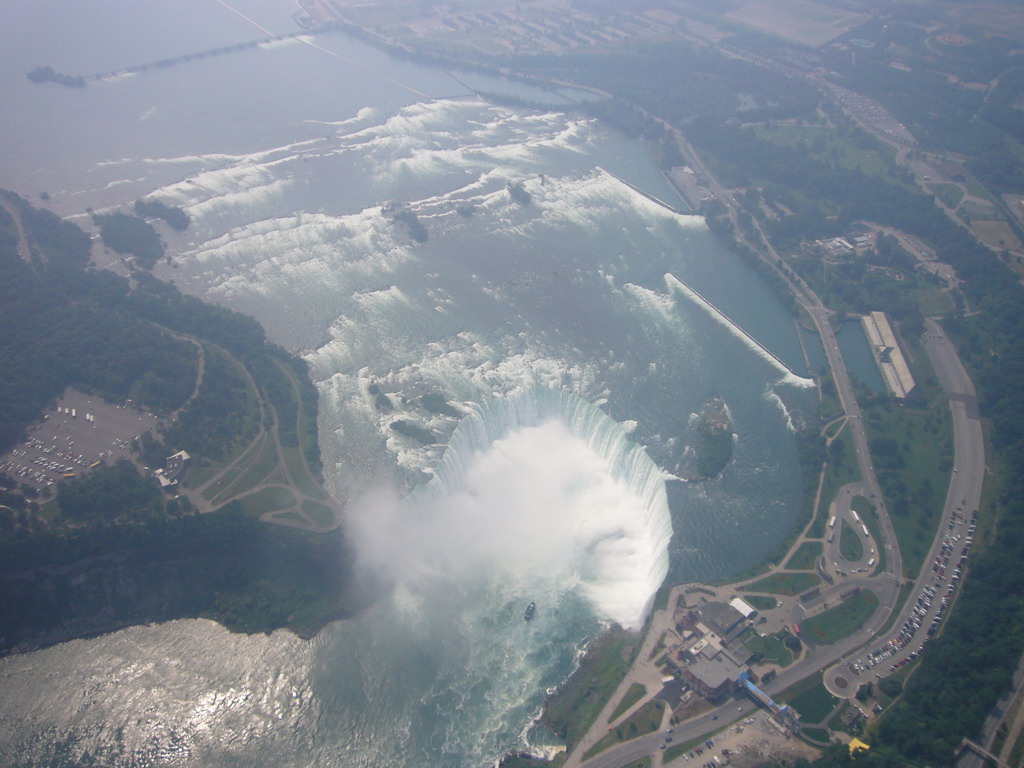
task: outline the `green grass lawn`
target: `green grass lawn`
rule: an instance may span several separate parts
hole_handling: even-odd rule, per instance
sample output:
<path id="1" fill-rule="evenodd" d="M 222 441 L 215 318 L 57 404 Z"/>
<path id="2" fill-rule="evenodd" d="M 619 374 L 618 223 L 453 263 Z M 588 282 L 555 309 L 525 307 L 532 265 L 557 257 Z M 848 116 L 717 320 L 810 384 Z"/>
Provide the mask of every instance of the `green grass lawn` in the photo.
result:
<path id="1" fill-rule="evenodd" d="M 633 683 L 629 688 L 611 715 L 611 720 L 616 720 L 631 707 L 643 698 L 647 691 L 646 686 L 638 683 Z"/>
<path id="2" fill-rule="evenodd" d="M 805 541 L 794 553 L 784 567 L 791 570 L 813 570 L 815 561 L 820 557 L 823 551 L 823 544 L 819 541 Z"/>
<path id="3" fill-rule="evenodd" d="M 955 209 L 964 197 L 964 192 L 960 185 L 952 183 L 933 183 L 927 185 L 927 189 L 940 199 L 943 204 L 950 208 Z"/>
<path id="4" fill-rule="evenodd" d="M 789 704 L 800 713 L 802 721 L 806 724 L 813 724 L 822 722 L 839 703 L 839 699 L 831 695 L 824 686 L 822 680 L 822 673 L 819 672 L 795 685 L 778 697 L 778 701 Z"/>
<path id="5" fill-rule="evenodd" d="M 839 605 L 804 620 L 801 625 L 803 635 L 811 635 L 820 643 L 831 644 L 849 635 L 864 625 L 873 613 L 878 603 L 877 597 L 871 590 L 862 590 Z"/>
<path id="6" fill-rule="evenodd" d="M 318 502 L 306 499 L 302 503 L 301 508 L 303 512 L 307 514 L 316 522 L 320 525 L 326 527 L 335 523 L 335 517 L 333 511 L 327 506 Z"/>
<path id="7" fill-rule="evenodd" d="M 872 407 L 866 411 L 866 426 L 878 476 L 902 554 L 904 574 L 912 578 L 917 576 L 933 539 L 942 513 L 952 465 L 952 436 L 948 408 L 942 403 L 931 409 L 885 404 Z"/>
<path id="8" fill-rule="evenodd" d="M 820 396 L 821 400 L 820 405 L 820 414 L 822 421 L 828 421 L 844 413 L 840 399 L 837 394 L 831 372 L 824 376 L 828 383 L 828 386 L 819 387 Z"/>
<path id="9" fill-rule="evenodd" d="M 289 508 L 295 505 L 296 501 L 294 493 L 287 488 L 275 487 L 267 487 L 242 497 L 238 500 L 246 514 L 257 517 L 265 513 Z"/>
<path id="10" fill-rule="evenodd" d="M 637 738 L 660 729 L 661 724 L 667 704 L 659 699 L 654 699 L 646 704 L 629 718 L 611 731 L 583 755 L 585 760 L 617 744 Z"/>
<path id="11" fill-rule="evenodd" d="M 863 545 L 860 538 L 857 533 L 849 523 L 845 519 L 842 523 L 840 535 L 840 552 L 843 558 L 851 562 L 858 562 L 863 556 Z"/>
<path id="12" fill-rule="evenodd" d="M 856 457 L 856 453 L 851 429 L 844 426 L 828 449 L 828 460 L 819 505 L 820 515 L 825 516 L 827 509 L 843 486 L 861 479 Z"/>
<path id="13" fill-rule="evenodd" d="M 759 611 L 770 610 L 778 606 L 778 602 L 775 598 L 759 595 L 750 595 L 744 596 L 743 600 Z"/>
<path id="14" fill-rule="evenodd" d="M 702 736 L 698 738 L 672 745 L 665 750 L 662 756 L 663 761 L 662 765 L 667 765 L 696 747 L 702 745 L 705 740 Z"/>
<path id="15" fill-rule="evenodd" d="M 772 594 L 795 595 L 819 584 L 820 580 L 818 576 L 812 573 L 799 572 L 795 573 L 777 573 L 741 588 L 745 591 L 761 592 Z"/>
<path id="16" fill-rule="evenodd" d="M 925 285 L 909 290 L 912 296 L 923 314 L 927 316 L 944 315 L 954 310 L 954 303 L 946 289 L 936 285 Z"/>
<path id="17" fill-rule="evenodd" d="M 843 135 L 834 128 L 821 126 L 802 126 L 786 124 L 777 124 L 771 127 L 759 126 L 755 129 L 757 136 L 782 146 L 799 148 L 818 161 L 829 163 L 834 162 L 844 169 L 851 170 L 858 170 L 866 174 L 883 177 L 889 182 L 905 185 L 890 174 L 890 162 L 880 152 L 860 146 L 850 137 Z"/>
<path id="18" fill-rule="evenodd" d="M 764 662 L 777 664 L 781 667 L 788 666 L 792 661 L 792 652 L 784 645 L 782 637 L 783 633 L 778 633 L 761 638 L 753 629 L 749 629 L 740 636 L 741 641 L 751 652 L 758 655 Z"/>
<path id="19" fill-rule="evenodd" d="M 258 447 L 258 451 L 254 451 L 247 455 L 243 461 L 247 463 L 240 476 L 229 485 L 225 482 L 220 493 L 212 500 L 216 504 L 224 503 L 251 490 L 273 472 L 278 465 L 278 456 L 275 443 L 269 433 L 263 436 Z"/>
<path id="20" fill-rule="evenodd" d="M 299 448 L 295 446 L 282 446 L 282 451 L 286 467 L 292 483 L 304 494 L 315 499 L 324 500 L 325 496 L 315 480 L 307 471 Z"/>
<path id="21" fill-rule="evenodd" d="M 575 746 L 597 716 L 628 670 L 632 650 L 637 640 L 636 636 L 623 630 L 612 629 L 601 637 L 590 649 L 577 670 L 563 686 L 546 703 L 542 720 L 554 733 L 564 739 L 569 750 Z"/>

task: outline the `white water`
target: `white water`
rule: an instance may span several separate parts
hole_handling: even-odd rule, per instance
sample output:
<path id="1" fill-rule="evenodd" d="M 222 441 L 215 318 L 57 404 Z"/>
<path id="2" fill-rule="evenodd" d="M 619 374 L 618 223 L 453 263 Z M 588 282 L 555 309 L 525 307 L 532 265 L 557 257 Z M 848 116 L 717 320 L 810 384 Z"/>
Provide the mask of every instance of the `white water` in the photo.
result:
<path id="1" fill-rule="evenodd" d="M 517 578 L 548 578 L 576 584 L 591 602 L 597 616 L 634 629 L 643 622 L 652 597 L 664 579 L 668 568 L 667 546 L 673 534 L 663 472 L 641 447 L 630 441 L 625 430 L 596 407 L 569 392 L 534 388 L 486 401 L 462 421 L 451 437 L 433 480 L 415 498 L 425 522 L 448 532 L 442 551 L 450 549 L 461 557 L 499 563 Z"/>
<path id="2" fill-rule="evenodd" d="M 792 371 L 747 332 L 739 326 L 720 310 L 705 299 L 685 283 L 671 274 L 666 273 L 665 281 L 670 290 L 674 290 L 682 294 L 706 311 L 714 319 L 729 330 L 735 337 L 741 340 L 753 351 L 779 371 L 783 376 L 782 381 L 795 386 L 806 387 L 812 387 L 816 386 L 813 379 L 799 376 Z"/>

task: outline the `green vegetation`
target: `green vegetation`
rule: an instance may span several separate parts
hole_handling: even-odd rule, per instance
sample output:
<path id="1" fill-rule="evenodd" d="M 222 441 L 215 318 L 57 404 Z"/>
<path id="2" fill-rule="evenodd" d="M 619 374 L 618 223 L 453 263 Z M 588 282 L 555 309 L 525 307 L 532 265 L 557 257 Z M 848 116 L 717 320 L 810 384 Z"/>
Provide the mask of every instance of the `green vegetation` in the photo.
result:
<path id="1" fill-rule="evenodd" d="M 101 520 L 108 523 L 163 517 L 167 503 L 156 482 L 152 477 L 143 477 L 131 462 L 123 459 L 109 467 L 101 467 L 83 477 L 70 481 L 62 481 L 57 484 L 57 505 L 62 515 L 70 520 L 88 522 Z M 174 512 L 179 510 L 175 501 Z"/>
<path id="2" fill-rule="evenodd" d="M 253 493 L 239 497 L 238 502 L 242 510 L 248 515 L 257 518 L 264 514 L 280 510 L 288 509 L 295 505 L 296 501 L 294 493 L 286 487 L 265 487 Z"/>
<path id="3" fill-rule="evenodd" d="M 790 573 L 780 572 L 748 585 L 742 588 L 746 591 L 759 592 L 792 596 L 811 588 L 819 584 L 821 579 L 815 574 L 802 572 Z"/>
<path id="4" fill-rule="evenodd" d="M 844 170 L 862 172 L 870 176 L 876 176 L 898 181 L 894 153 L 887 147 L 852 125 L 843 125 L 836 127 L 769 123 L 754 128 L 756 135 L 777 145 L 797 150 L 819 162 L 833 165 Z"/>
<path id="5" fill-rule="evenodd" d="M 697 447 L 696 473 L 700 478 L 713 478 L 719 475 L 732 458 L 734 436 L 725 405 L 719 398 L 715 398 L 705 406 L 702 412 L 698 428 L 699 441 Z"/>
<path id="6" fill-rule="evenodd" d="M 135 216 L 118 212 L 110 214 L 93 214 L 93 222 L 99 226 L 101 238 L 107 247 L 121 254 L 129 254 L 134 256 L 138 265 L 144 269 L 151 269 L 165 254 L 164 246 L 155 230 L 149 223 Z"/>
<path id="7" fill-rule="evenodd" d="M 801 729 L 801 735 L 804 739 L 821 744 L 827 744 L 830 740 L 830 735 L 828 730 L 822 728 L 806 727 Z"/>
<path id="8" fill-rule="evenodd" d="M 753 629 L 751 628 L 743 632 L 740 638 L 744 645 L 752 652 L 759 663 L 767 663 L 776 664 L 781 667 L 786 667 L 792 662 L 793 658 L 792 652 L 785 644 L 784 640 L 788 633 L 782 632 L 762 637 Z"/>
<path id="9" fill-rule="evenodd" d="M 907 405 L 899 407 L 887 401 L 870 406 L 865 412 L 865 423 L 878 477 L 902 553 L 904 574 L 915 578 L 931 545 L 945 500 L 945 490 L 952 467 L 951 427 L 948 409 L 939 403 L 933 409 Z"/>
<path id="10" fill-rule="evenodd" d="M 785 569 L 796 570 L 813 570 L 815 561 L 823 554 L 823 543 L 819 541 L 805 541 L 794 553 L 785 565 Z"/>
<path id="11" fill-rule="evenodd" d="M 76 528 L 73 533 L 50 530 L 6 536 L 0 544 L 0 592 L 0 652 L 25 649 L 138 624 L 188 617 L 209 617 L 236 631 L 267 632 L 286 625 L 308 638 L 326 622 L 348 616 L 361 607 L 351 583 L 351 554 L 335 540 L 257 522 L 234 504 L 217 512 L 113 526 L 97 525 Z M 109 558 L 117 552 L 116 565 Z"/>
<path id="12" fill-rule="evenodd" d="M 297 486 L 304 494 L 310 497 L 323 500 L 326 496 L 318 482 L 306 470 L 301 451 L 298 447 L 282 447 L 282 454 L 288 474 L 293 485 Z"/>
<path id="13" fill-rule="evenodd" d="M 847 425 L 840 432 L 827 448 L 828 462 L 826 466 L 819 505 L 818 517 L 826 522 L 829 507 L 841 488 L 848 483 L 855 482 L 861 479 L 853 439 L 852 431 Z"/>
<path id="14" fill-rule="evenodd" d="M 588 750 L 584 754 L 584 759 L 588 759 L 612 746 L 659 730 L 666 707 L 665 702 L 654 698 L 642 707 L 625 721 L 617 726 Z"/>
<path id="15" fill-rule="evenodd" d="M 187 213 L 181 208 L 167 205 L 157 200 L 151 200 L 137 199 L 133 206 L 135 214 L 140 217 L 161 219 L 175 230 L 184 231 L 190 226 L 191 220 Z"/>
<path id="16" fill-rule="evenodd" d="M 697 738 L 675 744 L 666 748 L 662 756 L 662 765 L 667 765 L 686 754 L 696 747 L 702 745 L 705 739 L 702 736 Z"/>
<path id="17" fill-rule="evenodd" d="M 778 605 L 778 601 L 774 598 L 760 595 L 744 595 L 743 600 L 756 609 L 762 611 L 773 609 Z"/>
<path id="18" fill-rule="evenodd" d="M 588 651 L 576 672 L 545 703 L 542 721 L 551 731 L 564 740 L 570 752 L 585 733 L 628 670 L 630 653 L 637 641 L 636 636 L 618 628 L 614 628 L 598 639 Z"/>
<path id="19" fill-rule="evenodd" d="M 789 704 L 799 712 L 804 724 L 813 724 L 823 722 L 840 701 L 831 695 L 824 686 L 820 672 L 785 690 L 780 696 L 776 697 L 778 701 Z"/>
<path id="20" fill-rule="evenodd" d="M 227 353 L 216 347 L 205 345 L 205 368 L 203 382 L 196 397 L 178 419 L 163 429 L 158 446 L 148 448 L 145 455 L 150 466 L 161 466 L 164 457 L 176 450 L 184 449 L 203 463 L 223 461 L 238 447 L 254 439 L 260 427 L 260 419 L 258 395 L 253 390 L 243 367 Z"/>
<path id="21" fill-rule="evenodd" d="M 335 515 L 331 509 L 325 505 L 308 499 L 303 501 L 301 508 L 307 514 L 319 525 L 326 528 L 331 526 L 336 522 Z"/>
<path id="22" fill-rule="evenodd" d="M 879 522 L 877 510 L 868 499 L 862 496 L 854 496 L 851 500 L 851 509 L 857 512 L 862 522 L 867 525 L 871 538 L 878 544 L 884 541 Z M 887 562 L 887 549 L 880 545 L 877 549 L 877 562 L 872 573 L 880 573 L 885 570 Z"/>
<path id="23" fill-rule="evenodd" d="M 847 521 L 843 520 L 840 533 L 840 552 L 843 558 L 850 562 L 857 562 L 863 557 L 864 551 L 862 542 L 859 535 Z"/>
<path id="24" fill-rule="evenodd" d="M 803 619 L 802 628 L 804 634 L 813 635 L 820 643 L 831 644 L 849 635 L 864 625 L 873 613 L 878 603 L 877 597 L 871 590 L 862 590 L 840 604 L 812 617 Z"/>
<path id="25" fill-rule="evenodd" d="M 529 205 L 532 201 L 532 197 L 521 182 L 510 182 L 507 183 L 506 187 L 512 200 L 522 205 Z"/>
<path id="26" fill-rule="evenodd" d="M 613 712 L 610 718 L 612 720 L 616 720 L 630 708 L 644 697 L 647 691 L 646 686 L 638 683 L 634 683 L 629 688 Z"/>
<path id="27" fill-rule="evenodd" d="M 455 418 L 460 418 L 463 414 L 458 410 L 449 404 L 443 396 L 437 393 L 428 393 L 421 398 L 421 402 L 424 408 L 430 412 Z"/>
<path id="28" fill-rule="evenodd" d="M 194 345 L 178 339 L 142 319 L 123 316 L 112 310 L 124 301 L 128 284 L 111 274 L 85 270 L 90 241 L 81 230 L 46 211 L 34 209 L 18 197 L 6 193 L 3 197 L 19 209 L 27 234 L 40 259 L 32 265 L 19 258 L 10 215 L 0 208 L 0 265 L 4 278 L 0 283 L 0 364 L 0 450 L 7 450 L 20 440 L 27 426 L 68 387 L 113 400 L 132 399 L 157 411 L 170 411 L 181 406 L 192 391 L 197 374 L 197 354 Z"/>
<path id="29" fill-rule="evenodd" d="M 410 209 L 402 207 L 392 211 L 391 213 L 393 220 L 404 225 L 410 236 L 416 241 L 422 243 L 427 241 L 429 237 L 427 229 L 419 219 L 416 213 Z"/>
<path id="30" fill-rule="evenodd" d="M 795 434 L 801 471 L 802 489 L 801 495 L 802 505 L 800 519 L 804 524 L 814 518 L 808 535 L 819 538 L 823 535 L 826 521 L 820 515 L 814 517 L 816 513 L 815 504 L 824 464 L 826 459 L 825 442 L 818 429 L 801 429 Z"/>
<path id="31" fill-rule="evenodd" d="M 928 189 L 945 205 L 950 208 L 956 208 L 960 203 L 964 196 L 963 188 L 959 184 L 947 183 L 928 184 Z"/>
<path id="32" fill-rule="evenodd" d="M 333 525 L 334 511 L 312 498 L 327 499 L 304 468 L 320 469 L 316 439 L 316 396 L 305 365 L 269 343 L 253 319 L 187 297 L 143 271 L 135 271 L 133 284 L 109 272 L 88 269 L 89 239 L 81 230 L 7 192 L 2 194 L 21 219 L 33 258 L 27 262 L 18 254 L 15 222 L 5 209 L 0 212 L 0 331 L 6 343 L 0 346 L 0 438 L 11 446 L 44 406 L 68 387 L 116 400 L 130 399 L 174 415 L 156 436 L 144 432 L 133 446 L 151 466 L 159 466 L 168 454 L 183 447 L 193 455 L 195 478 L 213 479 L 219 462 L 239 459 L 205 495 L 222 503 L 245 496 L 216 512 L 196 516 L 186 498 L 168 498 L 127 460 L 58 486 L 56 499 L 40 509 L 24 488 L 2 483 L 2 501 L 15 511 L 0 517 L 5 534 L 0 546 L 0 589 L 6 597 L 0 609 L 0 652 L 104 632 L 128 625 L 205 615 L 241 631 L 268 631 L 285 625 L 306 634 L 356 609 L 347 550 L 335 540 L 320 542 L 304 533 L 261 524 L 251 518 L 273 510 L 302 526 L 311 522 L 290 509 L 298 503 L 294 489 L 310 491 L 301 508 L 317 525 Z M 266 480 L 293 485 L 254 490 Z"/>
<path id="33" fill-rule="evenodd" d="M 53 82 L 66 87 L 81 88 L 85 87 L 86 82 L 84 78 L 80 76 L 73 76 L 57 72 L 49 66 L 41 66 L 35 68 L 26 74 L 27 78 L 32 82 L 38 84 L 49 82 Z"/>

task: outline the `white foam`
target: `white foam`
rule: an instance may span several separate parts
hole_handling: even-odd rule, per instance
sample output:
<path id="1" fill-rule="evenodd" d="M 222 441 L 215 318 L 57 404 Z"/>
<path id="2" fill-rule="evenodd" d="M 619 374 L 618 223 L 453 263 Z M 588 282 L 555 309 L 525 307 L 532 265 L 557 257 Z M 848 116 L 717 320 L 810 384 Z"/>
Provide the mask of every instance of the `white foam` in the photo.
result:
<path id="1" fill-rule="evenodd" d="M 377 495 L 357 507 L 351 526 L 365 565 L 384 570 L 399 582 L 409 585 L 425 579 L 445 578 L 460 582 L 488 573 L 502 581 L 510 579 L 532 589 L 577 590 L 586 597 L 600 616 L 634 629 L 642 624 L 654 594 L 667 574 L 667 546 L 672 534 L 663 474 L 640 447 L 629 441 L 624 430 L 594 406 L 569 393 L 538 389 L 489 400 L 459 424 L 432 481 L 403 505 L 392 495 Z"/>
<path id="2" fill-rule="evenodd" d="M 666 273 L 664 277 L 666 284 L 670 290 L 675 290 L 682 294 L 706 311 L 714 319 L 727 329 L 738 339 L 745 343 L 748 347 L 782 374 L 782 382 L 801 387 L 814 387 L 815 383 L 813 379 L 798 376 L 782 363 L 778 358 L 716 307 L 709 302 L 683 282 L 670 273 Z"/>
<path id="3" fill-rule="evenodd" d="M 770 387 L 766 389 L 765 396 L 766 400 L 775 404 L 784 415 L 787 428 L 791 433 L 795 433 L 796 429 L 790 412 L 784 402 L 774 389 Z"/>

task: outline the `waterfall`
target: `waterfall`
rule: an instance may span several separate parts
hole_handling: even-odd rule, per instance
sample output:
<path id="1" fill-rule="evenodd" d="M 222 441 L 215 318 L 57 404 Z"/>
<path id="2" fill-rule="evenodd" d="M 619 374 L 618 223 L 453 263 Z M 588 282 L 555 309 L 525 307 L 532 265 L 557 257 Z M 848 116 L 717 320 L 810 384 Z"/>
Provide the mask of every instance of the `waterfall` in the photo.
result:
<path id="1" fill-rule="evenodd" d="M 533 440 L 535 449 L 550 451 L 536 476 L 515 477 L 512 481 L 523 494 L 524 504 L 501 513 L 526 519 L 517 521 L 491 519 L 481 524 L 505 533 L 508 547 L 549 546 L 551 537 L 561 537 L 551 563 L 544 564 L 554 580 L 578 588 L 589 600 L 599 616 L 633 628 L 642 624 L 654 595 L 667 574 L 669 542 L 672 529 L 663 473 L 642 447 L 631 441 L 623 428 L 594 405 L 570 392 L 535 387 L 485 401 L 458 425 L 431 480 L 415 497 L 433 510 L 467 492 L 467 478 L 474 468 L 514 439 Z M 549 508 L 528 511 L 522 508 L 534 500 L 528 485 L 558 485 L 560 476 L 566 478 L 558 493 L 537 491 L 536 502 Z M 580 470 L 586 459 L 579 451 L 587 452 L 594 459 L 594 470 Z M 473 512 L 483 517 L 495 514 L 490 507 Z M 522 526 L 538 529 L 523 533 Z M 479 496 L 477 490 L 469 489 L 470 495 Z"/>

